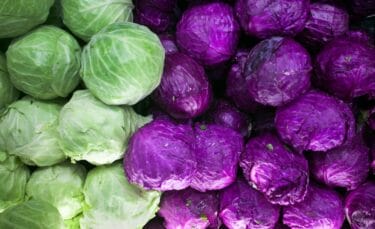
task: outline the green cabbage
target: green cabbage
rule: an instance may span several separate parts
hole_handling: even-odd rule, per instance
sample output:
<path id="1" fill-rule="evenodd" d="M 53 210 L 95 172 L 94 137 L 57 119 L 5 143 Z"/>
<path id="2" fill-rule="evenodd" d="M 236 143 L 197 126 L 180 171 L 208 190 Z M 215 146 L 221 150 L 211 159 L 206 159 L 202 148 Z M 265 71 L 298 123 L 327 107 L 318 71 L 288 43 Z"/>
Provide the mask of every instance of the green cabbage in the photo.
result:
<path id="1" fill-rule="evenodd" d="M 21 163 L 19 159 L 13 156 L 7 156 L 4 152 L 0 152 L 0 213 L 9 207 L 10 207 L 16 204 L 23 202 L 25 198 L 26 183 L 29 178 L 30 174 L 28 167 Z"/>
<path id="2" fill-rule="evenodd" d="M 4 107 L 14 101 L 19 97 L 19 92 L 12 84 L 9 78 L 9 75 L 7 70 L 5 57 L 1 52 L 0 54 L 0 109 Z"/>
<path id="3" fill-rule="evenodd" d="M 30 198 L 43 200 L 50 203 L 58 209 L 63 219 L 70 219 L 82 212 L 83 196 L 83 187 L 86 174 L 86 170 L 82 165 L 76 164 L 64 163 L 50 167 L 38 168 L 31 176 L 27 184 L 26 195 Z"/>
<path id="4" fill-rule="evenodd" d="M 147 27 L 128 22 L 129 23 L 115 23 L 105 28 L 97 34 L 93 36 L 89 43 L 85 46 L 82 55 L 82 61 L 81 76 L 87 87 L 94 95 L 107 104 L 115 105 L 122 104 L 133 105 L 151 93 L 160 83 L 164 62 L 164 50 L 159 39 L 156 34 L 152 33 Z"/>
<path id="5" fill-rule="evenodd" d="M 87 205 L 83 212 L 83 217 L 80 222 L 81 228 L 84 229 L 88 228 L 92 229 L 113 228 L 124 228 L 139 229 L 143 227 L 150 219 L 154 217 L 158 209 L 158 205 L 160 200 L 160 193 L 156 191 L 148 191 L 142 190 L 131 184 L 126 180 L 123 168 L 121 163 L 117 163 L 110 165 L 97 167 L 89 172 L 84 187 L 85 200 Z"/>
<path id="6" fill-rule="evenodd" d="M 0 228 L 5 229 L 64 229 L 64 224 L 62 219 L 57 209 L 53 206 L 47 202 L 39 200 L 30 200 L 14 206 L 8 209 L 2 213 L 0 213 Z"/>
<path id="7" fill-rule="evenodd" d="M 55 103 L 39 101 L 27 96 L 9 105 L 5 110 L 4 110 L 0 119 L 0 150 L 19 157 L 26 165 L 49 166 L 60 162 L 64 160 L 65 156 L 59 145 L 59 134 L 57 130 L 58 120 L 59 114 L 61 109 L 61 105 Z"/>
<path id="8" fill-rule="evenodd" d="M 124 22 L 133 20 L 133 15 L 132 13 L 133 5 L 131 0 L 104 0 L 106 1 L 98 0 L 62 0 L 61 2 L 63 10 L 63 21 L 66 26 L 76 35 L 84 40 L 88 41 L 91 37 L 97 33 L 105 27 L 113 23 L 118 22 Z"/>
<path id="9" fill-rule="evenodd" d="M 18 36 L 23 34 L 31 29 L 36 26 L 45 22 L 49 13 L 49 9 L 53 4 L 55 0 L 1 0 L 0 5 L 0 38 L 5 38 Z"/>
<path id="10" fill-rule="evenodd" d="M 72 35 L 57 27 L 53 26 L 43 26 L 12 42 L 6 53 L 7 57 L 7 65 L 11 80 L 15 87 L 29 95 L 39 99 L 51 99 L 59 97 L 66 97 L 79 83 L 80 56 L 81 50 L 79 45 Z"/>
<path id="11" fill-rule="evenodd" d="M 96 165 L 109 164 L 123 157 L 129 139 L 131 135 L 145 118 L 135 113 L 131 107 L 122 107 L 106 105 L 95 97 L 87 90 L 77 90 L 73 95 L 70 101 L 64 105 L 60 114 L 59 131 L 61 138 L 60 142 L 64 152 L 69 157 L 74 161 L 85 160 Z"/>

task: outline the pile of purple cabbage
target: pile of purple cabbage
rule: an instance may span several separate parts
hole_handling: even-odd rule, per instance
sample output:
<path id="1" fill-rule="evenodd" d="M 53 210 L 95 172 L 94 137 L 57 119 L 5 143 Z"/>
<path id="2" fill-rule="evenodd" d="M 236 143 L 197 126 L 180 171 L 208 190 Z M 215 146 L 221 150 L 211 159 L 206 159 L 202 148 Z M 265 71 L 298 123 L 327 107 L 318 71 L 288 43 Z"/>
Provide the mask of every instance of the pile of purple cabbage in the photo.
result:
<path id="1" fill-rule="evenodd" d="M 287 229 L 375 229 L 375 0 L 0 0 L 0 229 Z"/>
<path id="2" fill-rule="evenodd" d="M 372 20 L 375 12 L 375 2 L 354 0 L 348 3 L 329 1 L 288 0 L 252 0 L 218 1 L 191 0 L 183 2 L 171 0 L 154 1 L 150 4 L 140 0 L 134 19 L 158 33 L 166 52 L 165 65 L 161 83 L 149 98 L 147 111 L 153 114 L 154 120 L 141 128 L 132 136 L 124 158 L 125 173 L 130 182 L 148 190 L 163 191 L 158 217 L 151 221 L 145 228 L 189 229 L 218 228 L 238 229 L 269 228 L 315 228 L 336 229 L 348 227 L 356 229 L 375 228 L 375 184 L 374 180 L 375 126 L 375 68 L 374 23 L 368 28 L 363 21 Z"/>

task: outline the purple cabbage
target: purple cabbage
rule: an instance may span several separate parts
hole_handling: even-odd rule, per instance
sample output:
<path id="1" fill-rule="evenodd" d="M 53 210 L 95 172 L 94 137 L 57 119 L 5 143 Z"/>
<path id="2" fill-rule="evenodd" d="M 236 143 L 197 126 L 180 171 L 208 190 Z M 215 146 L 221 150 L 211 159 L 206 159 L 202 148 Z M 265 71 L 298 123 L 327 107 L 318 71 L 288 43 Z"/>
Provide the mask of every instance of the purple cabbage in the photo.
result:
<path id="1" fill-rule="evenodd" d="M 224 3 L 216 2 L 191 7 L 185 11 L 177 25 L 176 37 L 179 48 L 184 52 L 194 58 L 202 64 L 210 66 L 222 63 L 231 58 L 235 53 L 239 37 L 239 26 L 236 20 L 232 9 L 230 5 Z"/>
<path id="2" fill-rule="evenodd" d="M 355 189 L 366 180 L 369 170 L 369 148 L 364 143 L 360 136 L 356 136 L 344 144 L 326 152 L 314 152 L 311 156 L 311 172 L 315 178 L 329 186 L 339 187 L 343 187 L 349 190 Z"/>
<path id="3" fill-rule="evenodd" d="M 135 0 L 135 21 L 138 23 L 146 26 L 152 30 L 158 33 L 163 32 L 172 27 L 175 23 L 175 19 L 174 10 L 176 6 L 177 0 Z"/>
<path id="4" fill-rule="evenodd" d="M 310 6 L 310 16 L 301 35 L 305 42 L 315 45 L 319 44 L 323 44 L 331 40 L 344 34 L 348 31 L 349 25 L 349 16 L 347 12 L 343 9 L 334 5 L 322 3 L 312 3 Z"/>
<path id="5" fill-rule="evenodd" d="M 219 227 L 220 223 L 218 218 L 219 202 L 216 192 L 208 192 L 202 193 L 189 188 L 179 191 L 168 191 L 163 194 L 160 206 L 159 215 L 165 219 L 165 223 L 166 229 L 189 229 L 194 228 L 194 229 L 217 228 Z"/>
<path id="6" fill-rule="evenodd" d="M 249 135 L 249 130 L 250 124 L 249 117 L 244 113 L 238 110 L 231 104 L 225 100 L 217 100 L 213 105 L 207 114 L 207 118 L 209 122 L 227 127 L 232 129 L 240 133 L 243 137 Z"/>
<path id="7" fill-rule="evenodd" d="M 245 50 L 239 50 L 236 54 L 234 58 L 233 63 L 228 74 L 226 84 L 226 96 L 231 99 L 236 106 L 240 109 L 246 112 L 254 112 L 258 108 L 258 104 L 250 97 L 248 90 L 246 86 L 246 82 L 245 75 L 243 74 L 246 61 L 249 51 Z"/>
<path id="8" fill-rule="evenodd" d="M 332 94 L 343 99 L 349 99 L 375 92 L 375 48 L 363 42 L 354 40 L 349 37 L 349 39 L 342 37 L 344 38 L 338 38 L 332 41 L 325 46 L 318 55 L 316 61 L 316 70 L 318 82 L 320 86 Z"/>
<path id="9" fill-rule="evenodd" d="M 161 34 L 163 35 L 159 35 L 160 40 L 165 50 L 166 54 L 170 54 L 178 52 L 178 50 L 175 39 L 175 36 L 170 34 Z"/>
<path id="10" fill-rule="evenodd" d="M 345 200 L 345 211 L 346 217 L 352 229 L 370 229 L 375 228 L 375 184 L 372 180 L 358 187 L 356 190 L 351 191 Z"/>
<path id="11" fill-rule="evenodd" d="M 273 205 L 267 201 L 261 193 L 257 191 L 247 184 L 247 182 L 242 179 L 238 179 L 232 185 L 221 191 L 220 196 L 220 218 L 228 229 L 273 229 L 277 222 L 279 217 L 280 207 L 276 205 Z"/>
<path id="12" fill-rule="evenodd" d="M 244 146 L 243 139 L 240 133 L 237 132 L 232 129 L 223 126 L 212 124 L 201 124 L 197 123 L 194 128 L 195 134 L 195 150 L 197 161 L 197 170 L 192 182 L 191 187 L 202 192 L 208 190 L 219 190 L 231 184 L 235 180 L 238 166 L 239 158 Z"/>
<path id="13" fill-rule="evenodd" d="M 348 105 L 337 99 L 319 91 L 310 91 L 289 104 L 278 108 L 275 117 L 275 125 L 281 139 L 288 144 L 289 144 L 299 151 L 309 150 L 314 151 L 326 151 L 342 144 L 348 139 L 354 135 L 355 131 L 355 122 L 353 114 Z"/>
<path id="14" fill-rule="evenodd" d="M 249 92 L 251 96 L 256 101 L 264 105 L 279 106 L 287 103 L 298 97 L 309 89 L 310 85 L 310 78 L 312 67 L 310 57 L 308 53 L 300 44 L 289 38 L 274 37 L 263 41 L 262 41 L 251 50 L 247 58 L 244 71 Z"/>
<path id="15" fill-rule="evenodd" d="M 263 39 L 272 37 L 273 36 L 293 36 L 302 31 L 308 18 L 309 12 L 309 0 L 236 0 L 235 7 L 235 11 L 241 26 L 247 34 Z"/>
<path id="16" fill-rule="evenodd" d="M 154 92 L 153 98 L 156 103 L 171 116 L 178 119 L 186 119 L 196 117 L 204 113 L 209 107 L 212 97 L 212 90 L 204 71 L 203 67 L 187 55 L 180 53 L 174 53 L 166 55 L 164 71 L 160 85 Z"/>
<path id="17" fill-rule="evenodd" d="M 243 174 L 250 184 L 265 195 L 266 199 L 272 204 L 287 205 L 291 205 L 302 201 L 305 197 L 309 183 L 308 162 L 303 156 L 292 151 L 285 147 L 275 134 L 265 133 L 261 135 L 250 139 L 246 146 L 246 149 L 241 156 L 240 165 L 243 170 Z"/>
<path id="18" fill-rule="evenodd" d="M 176 124 L 167 119 L 157 119 L 143 126 L 135 132 L 130 141 L 124 159 L 124 169 L 129 181 L 145 189 L 151 189 L 163 191 L 168 190 L 178 190 L 183 189 L 189 186 L 195 172 L 196 166 L 196 160 L 193 151 L 194 134 L 191 126 L 180 124 Z"/>
<path id="19" fill-rule="evenodd" d="M 326 188 L 320 187 L 314 184 L 310 184 L 307 194 L 303 202 L 292 205 L 283 207 L 283 223 L 287 225 L 292 229 L 340 229 L 343 223 L 344 219 L 344 209 L 341 196 L 333 190 Z"/>

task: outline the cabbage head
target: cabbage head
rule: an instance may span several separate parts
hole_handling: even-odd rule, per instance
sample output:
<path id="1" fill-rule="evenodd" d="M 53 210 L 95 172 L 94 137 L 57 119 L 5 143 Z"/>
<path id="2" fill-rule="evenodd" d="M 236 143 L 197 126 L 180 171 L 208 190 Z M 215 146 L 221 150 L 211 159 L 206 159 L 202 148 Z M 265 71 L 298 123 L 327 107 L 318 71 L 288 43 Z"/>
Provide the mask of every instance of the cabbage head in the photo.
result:
<path id="1" fill-rule="evenodd" d="M 82 61 L 81 76 L 87 87 L 92 93 L 106 104 L 115 105 L 124 104 L 133 105 L 151 93 L 160 83 L 164 63 L 165 51 L 157 35 L 152 32 L 146 27 L 133 23 L 128 22 L 126 23 L 115 23 L 105 28 L 95 35 L 85 47 L 82 54 Z"/>
<path id="2" fill-rule="evenodd" d="M 146 121 L 147 118 L 136 114 L 131 107 L 122 107 L 106 105 L 95 97 L 87 90 L 77 90 L 73 95 L 69 102 L 63 106 L 60 116 L 58 130 L 60 134 L 61 138 L 60 142 L 64 152 L 73 161 L 85 160 L 96 165 L 109 164 L 123 157 L 127 144 L 128 140 L 132 134 L 141 123 Z"/>
<path id="3" fill-rule="evenodd" d="M 28 167 L 23 164 L 17 157 L 11 156 L 6 155 L 4 152 L 0 152 L 0 212 L 1 212 L 8 208 L 16 204 L 23 202 L 25 197 L 26 183 L 29 178 L 30 174 Z"/>
<path id="4" fill-rule="evenodd" d="M 7 65 L 11 80 L 15 87 L 27 94 L 39 99 L 51 99 L 59 97 L 66 97 L 78 84 L 80 79 L 79 74 L 81 49 L 74 37 L 65 31 L 55 26 L 43 26 L 13 41 L 6 52 L 7 58 Z"/>
<path id="5" fill-rule="evenodd" d="M 85 168 L 79 164 L 71 164 L 67 162 L 49 167 L 38 168 L 35 172 L 33 172 L 27 184 L 26 191 L 27 198 L 43 200 L 50 203 L 58 209 L 63 219 L 70 219 L 82 212 L 83 202 L 83 187 L 86 174 Z"/>
<path id="6" fill-rule="evenodd" d="M 59 114 L 62 106 L 54 102 L 40 101 L 27 96 L 9 105 L 2 113 L 0 119 L 0 150 L 7 152 L 8 154 L 18 156 L 26 165 L 49 166 L 58 163 L 64 160 L 65 156 L 58 143 L 59 135 L 57 129 Z"/>
<path id="7" fill-rule="evenodd" d="M 19 91 L 14 87 L 9 78 L 9 76 L 6 65 L 6 60 L 4 54 L 0 52 L 0 110 L 8 104 L 16 100 L 19 96 Z"/>
<path id="8" fill-rule="evenodd" d="M 13 37 L 21 35 L 25 33 L 34 27 L 45 22 L 48 16 L 50 8 L 53 4 L 55 0 L 2 0 L 0 6 L 0 38 L 6 38 Z"/>
<path id="9" fill-rule="evenodd" d="M 133 20 L 133 16 L 132 11 L 134 7 L 131 0 L 108 0 L 104 1 L 100 0 L 61 0 L 61 2 L 63 13 L 63 23 L 77 36 L 86 41 L 90 40 L 90 38 L 101 30 L 105 27 L 113 23 L 118 22 L 125 22 Z"/>
<path id="10" fill-rule="evenodd" d="M 53 206 L 47 202 L 40 200 L 30 200 L 23 203 L 19 204 L 7 209 L 7 210 L 0 214 L 0 228 L 9 229 L 64 229 L 64 224 L 62 219 L 57 209 Z"/>
<path id="11" fill-rule="evenodd" d="M 158 209 L 158 205 L 160 200 L 160 192 L 154 191 L 145 191 L 131 184 L 126 179 L 121 163 L 114 163 L 113 165 L 101 166 L 95 168 L 88 173 L 84 188 L 84 194 L 87 207 L 83 210 L 83 217 L 80 221 L 80 225 L 82 229 L 121 228 L 141 229 L 150 219 L 154 217 Z"/>

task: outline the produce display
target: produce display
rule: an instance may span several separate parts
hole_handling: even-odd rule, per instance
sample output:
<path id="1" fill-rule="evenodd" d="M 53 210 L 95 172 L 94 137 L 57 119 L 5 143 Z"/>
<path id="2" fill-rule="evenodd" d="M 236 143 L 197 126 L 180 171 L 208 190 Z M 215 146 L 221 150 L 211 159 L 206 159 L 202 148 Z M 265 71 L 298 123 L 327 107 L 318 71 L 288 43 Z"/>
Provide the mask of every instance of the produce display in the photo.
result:
<path id="1" fill-rule="evenodd" d="M 0 229 L 375 229 L 375 2 L 370 0 L 56 0 L 1 0 L 0 5 Z"/>

